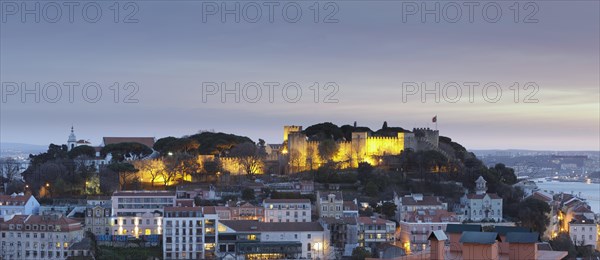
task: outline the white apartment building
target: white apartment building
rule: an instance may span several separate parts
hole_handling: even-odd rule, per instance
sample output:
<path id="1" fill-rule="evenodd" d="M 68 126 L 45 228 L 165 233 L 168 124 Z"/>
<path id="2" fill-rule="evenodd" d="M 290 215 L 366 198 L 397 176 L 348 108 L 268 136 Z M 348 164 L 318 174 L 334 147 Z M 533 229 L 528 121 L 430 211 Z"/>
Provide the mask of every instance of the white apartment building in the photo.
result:
<path id="1" fill-rule="evenodd" d="M 163 209 L 166 207 L 174 207 L 176 203 L 176 196 L 175 192 L 169 191 L 119 191 L 114 193 L 111 199 L 112 213 L 113 215 L 111 221 L 113 235 L 128 235 L 138 237 L 141 235 L 153 235 L 162 234 L 162 227 Z"/>
<path id="2" fill-rule="evenodd" d="M 71 245 L 80 241 L 83 237 L 83 230 L 82 225 L 78 221 L 61 216 L 53 215 L 16 215 L 0 224 L 1 237 L 0 259 L 66 259 L 70 254 L 69 249 Z"/>
<path id="3" fill-rule="evenodd" d="M 125 215 L 127 216 L 112 216 L 110 222 L 111 220 L 112 234 L 115 235 L 126 235 L 138 238 L 139 236 L 144 235 L 158 235 L 162 234 L 162 226 L 163 212 L 155 212 L 151 213 L 147 213 L 137 213 L 133 216 Z"/>
<path id="4" fill-rule="evenodd" d="M 164 229 L 163 242 L 163 259 L 214 259 L 218 240 L 218 233 L 217 226 L 219 222 L 217 214 L 214 207 L 167 207 L 164 212 L 163 225 Z"/>
<path id="5" fill-rule="evenodd" d="M 13 193 L 12 195 L 0 195 L 0 218 L 7 216 L 19 214 L 19 215 L 23 215 L 38 214 L 39 209 L 40 205 L 38 201 L 31 195 L 25 195 L 22 193 L 17 194 Z"/>
<path id="6" fill-rule="evenodd" d="M 311 203 L 309 199 L 264 199 L 263 204 L 265 215 L 265 222 L 311 222 Z"/>
<path id="7" fill-rule="evenodd" d="M 330 245 L 329 237 L 329 233 L 319 222 L 302 222 L 298 223 L 276 222 L 261 222 L 249 220 L 231 220 L 219 222 L 219 236 L 224 238 L 219 240 L 219 249 L 218 256 L 222 259 L 334 259 Z"/>
<path id="8" fill-rule="evenodd" d="M 175 206 L 176 196 L 175 192 L 169 191 L 118 191 L 113 193 L 112 199 L 112 211 L 115 216 L 134 216 L 139 213 L 152 213 L 156 211 L 161 212 L 164 207 L 171 207 Z"/>
<path id="9" fill-rule="evenodd" d="M 575 216 L 573 220 L 569 223 L 569 234 L 573 242 L 577 246 L 590 246 L 594 249 L 598 248 L 597 247 L 598 239 L 598 227 L 594 220 L 586 218 L 583 216 Z"/>

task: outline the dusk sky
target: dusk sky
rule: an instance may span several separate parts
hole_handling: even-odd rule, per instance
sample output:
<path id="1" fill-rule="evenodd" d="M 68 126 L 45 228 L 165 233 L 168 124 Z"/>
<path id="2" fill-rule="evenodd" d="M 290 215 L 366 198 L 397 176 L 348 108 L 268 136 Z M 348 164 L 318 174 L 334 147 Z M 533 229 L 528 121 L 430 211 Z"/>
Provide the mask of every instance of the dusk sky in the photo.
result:
<path id="1" fill-rule="evenodd" d="M 332 1 L 339 10 L 333 17 L 338 23 L 321 22 L 334 8 L 323 9 L 327 2 L 320 2 L 319 24 L 314 22 L 313 1 L 297 1 L 303 12 L 297 23 L 289 23 L 281 16 L 281 6 L 275 8 L 274 22 L 270 23 L 265 13 L 258 23 L 249 23 L 242 18 L 238 24 L 231 15 L 223 24 L 219 13 L 203 18 L 202 1 L 140 1 L 135 3 L 139 9 L 132 17 L 137 23 L 122 23 L 133 7 L 125 10 L 121 1 L 119 23 L 115 23 L 109 2 L 99 2 L 103 13 L 98 23 L 88 23 L 81 17 L 81 6 L 75 8 L 74 23 L 69 23 L 65 7 L 60 22 L 50 23 L 41 18 L 38 24 L 31 15 L 24 24 L 20 14 L 8 15 L 4 5 L 0 22 L 0 80 L 2 84 L 2 99 L 0 103 L 0 141 L 35 144 L 66 143 L 70 128 L 74 125 L 78 139 L 87 139 L 97 146 L 103 136 L 184 136 L 205 129 L 248 136 L 254 140 L 264 139 L 269 143 L 282 143 L 283 125 L 308 125 L 328 121 L 339 125 L 356 123 L 377 130 L 385 120 L 390 126 L 435 128 L 430 119 L 437 114 L 440 135 L 447 136 L 471 149 L 600 150 L 600 1 L 536 1 L 537 12 L 529 17 L 534 7 L 525 9 L 522 1 L 517 21 L 510 7 L 514 2 L 498 2 L 503 14 L 495 24 L 482 18 L 481 6 L 475 9 L 474 21 L 470 23 L 465 12 L 459 22 L 451 23 L 442 18 L 438 24 L 431 15 L 423 24 L 420 15 L 407 16 L 403 22 L 403 1 Z M 254 104 L 242 98 L 237 104 L 232 94 L 222 103 L 220 94 L 208 96 L 203 103 L 203 82 L 224 82 L 230 89 L 237 83 L 298 82 L 303 96 L 294 104 L 282 98 L 282 87 L 275 87 L 273 103 L 268 100 L 268 87 L 263 87 L 263 96 Z M 34 89 L 36 83 L 97 82 L 103 94 L 97 103 L 86 102 L 81 95 L 82 86 L 76 87 L 73 103 L 69 101 L 68 88 L 63 86 L 62 96 L 49 103 L 56 94 L 51 90 L 36 103 L 32 94 L 22 103 L 21 93 L 12 94 L 11 81 Z M 461 83 L 462 95 L 456 103 L 449 102 L 456 94 L 452 87 L 436 104 L 433 93 L 422 103 L 420 94 L 408 96 L 403 102 L 403 85 L 407 82 L 423 83 L 429 88 L 453 82 Z M 482 86 L 495 81 L 503 92 L 497 103 L 487 102 L 482 93 Z M 123 88 L 126 82 L 134 82 L 140 89 L 133 97 L 139 103 L 123 103 L 123 99 L 133 88 Z M 322 101 L 333 88 L 323 89 L 327 82 L 335 82 L 339 89 L 328 104 Z M 471 103 L 464 82 L 479 82 Z M 311 86 L 320 83 L 319 102 L 315 103 Z M 115 103 L 112 85 L 119 82 L 119 102 Z M 512 87 L 516 81 L 520 87 L 517 104 Z M 533 82 L 538 88 L 522 88 L 529 82 Z M 264 2 L 241 2 L 262 6 Z M 208 3 L 228 3 L 233 6 L 235 1 Z M 254 98 L 255 92 L 250 90 L 248 95 Z"/>

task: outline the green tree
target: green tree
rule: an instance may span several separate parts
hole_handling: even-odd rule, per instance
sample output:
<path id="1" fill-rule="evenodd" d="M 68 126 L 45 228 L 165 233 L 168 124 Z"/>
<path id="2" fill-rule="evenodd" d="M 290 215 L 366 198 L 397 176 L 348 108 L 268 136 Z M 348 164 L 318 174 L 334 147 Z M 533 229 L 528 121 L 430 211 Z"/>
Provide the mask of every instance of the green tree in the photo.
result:
<path id="1" fill-rule="evenodd" d="M 68 156 L 73 159 L 82 156 L 90 158 L 94 158 L 96 156 L 96 152 L 95 148 L 92 147 L 87 145 L 83 145 L 75 147 L 68 152 Z"/>
<path id="2" fill-rule="evenodd" d="M 560 233 L 558 236 L 551 240 L 549 242 L 553 250 L 558 251 L 567 251 L 568 253 L 567 259 L 571 259 L 575 257 L 577 255 L 577 251 L 573 242 L 568 234 L 569 233 Z"/>
<path id="3" fill-rule="evenodd" d="M 365 189 L 366 195 L 371 197 L 375 197 L 377 196 L 379 192 L 379 188 L 378 187 L 373 181 L 369 181 L 366 185 Z"/>
<path id="4" fill-rule="evenodd" d="M 533 230 L 542 234 L 545 232 L 547 227 L 550 222 L 548 215 L 551 210 L 549 205 L 545 202 L 532 198 L 527 198 L 519 204 L 519 208 L 518 215 L 522 226 L 530 228 Z"/>
<path id="5" fill-rule="evenodd" d="M 108 165 L 107 168 L 118 176 L 120 190 L 134 189 L 135 185 L 139 182 L 137 174 L 138 170 L 133 165 L 129 163 L 116 162 Z"/>
<path id="6" fill-rule="evenodd" d="M 397 209 L 397 205 L 391 202 L 384 202 L 380 208 L 380 213 L 384 215 L 385 217 L 389 219 L 394 217 Z"/>
<path id="7" fill-rule="evenodd" d="M 329 139 L 327 139 L 320 142 L 317 148 L 318 149 L 318 153 L 322 160 L 326 162 L 330 162 L 333 158 L 337 153 L 339 148 L 337 143 L 333 140 Z"/>
<path id="8" fill-rule="evenodd" d="M 124 142 L 122 143 L 110 144 L 103 147 L 100 152 L 103 157 L 107 156 L 108 154 L 112 154 L 112 162 L 123 162 L 126 158 L 133 159 L 137 159 L 145 157 L 152 153 L 152 149 L 145 145 L 140 143 L 130 142 Z"/>
<path id="9" fill-rule="evenodd" d="M 249 188 L 246 188 L 242 190 L 241 194 L 241 198 L 246 201 L 250 201 L 255 199 L 255 191 L 253 189 Z"/>
<path id="10" fill-rule="evenodd" d="M 167 155 L 169 151 L 166 149 L 168 149 L 170 144 L 175 141 L 179 139 L 178 138 L 171 136 L 167 137 L 161 138 L 156 141 L 153 146 L 153 149 L 157 151 L 163 155 Z"/>
<path id="11" fill-rule="evenodd" d="M 354 260 L 363 260 L 366 258 L 371 257 L 371 253 L 368 251 L 363 247 L 357 247 L 353 249 L 351 259 Z"/>
<path id="12" fill-rule="evenodd" d="M 248 143 L 237 144 L 232 150 L 231 148 L 230 156 L 235 157 L 242 167 L 248 176 L 252 176 L 259 173 L 263 170 L 264 166 L 264 155 L 261 155 L 257 146 L 253 143 L 247 142 Z"/>
<path id="13" fill-rule="evenodd" d="M 362 182 L 362 183 L 366 183 L 372 176 L 372 174 L 374 167 L 370 164 L 366 162 L 362 162 L 358 164 L 357 172 L 358 176 L 358 180 Z"/>

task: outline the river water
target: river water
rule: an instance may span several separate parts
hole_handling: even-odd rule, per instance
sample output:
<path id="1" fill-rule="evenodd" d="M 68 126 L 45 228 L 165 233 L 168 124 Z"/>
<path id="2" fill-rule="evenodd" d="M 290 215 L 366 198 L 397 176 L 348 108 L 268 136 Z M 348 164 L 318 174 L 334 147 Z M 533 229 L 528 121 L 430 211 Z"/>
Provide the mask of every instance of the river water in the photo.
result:
<path id="1" fill-rule="evenodd" d="M 562 192 L 572 194 L 579 196 L 587 201 L 591 208 L 594 213 L 599 214 L 600 212 L 600 184 L 596 183 L 591 183 L 589 184 L 581 182 L 569 182 L 547 181 L 539 182 L 538 183 L 536 179 L 536 184 L 540 190 L 550 193 L 554 192 L 554 194 Z"/>

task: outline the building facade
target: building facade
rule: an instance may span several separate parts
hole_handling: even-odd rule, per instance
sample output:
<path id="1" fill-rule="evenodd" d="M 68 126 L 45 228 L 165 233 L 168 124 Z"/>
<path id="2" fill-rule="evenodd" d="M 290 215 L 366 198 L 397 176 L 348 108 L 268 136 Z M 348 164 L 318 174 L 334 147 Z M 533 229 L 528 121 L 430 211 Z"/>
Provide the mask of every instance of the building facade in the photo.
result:
<path id="1" fill-rule="evenodd" d="M 302 222 L 298 223 L 276 222 L 263 222 L 242 220 L 240 221 L 221 221 L 219 225 L 219 244 L 218 257 L 222 259 L 258 259 L 262 260 L 267 259 L 336 259 L 330 254 L 329 233 L 317 222 Z"/>
<path id="2" fill-rule="evenodd" d="M 460 211 L 464 216 L 465 220 L 477 221 L 490 220 L 497 222 L 501 222 L 503 219 L 503 199 L 496 194 L 487 192 L 486 182 L 481 175 L 476 181 L 476 194 L 468 194 L 461 198 L 461 204 Z"/>
<path id="3" fill-rule="evenodd" d="M 65 259 L 70 256 L 70 246 L 79 241 L 83 238 L 83 229 L 81 223 L 75 220 L 56 215 L 16 215 L 0 224 L 1 234 L 1 259 Z"/>
<path id="4" fill-rule="evenodd" d="M 573 242 L 577 246 L 591 246 L 593 249 L 597 249 L 598 237 L 598 226 L 593 219 L 589 219 L 582 216 L 577 216 L 570 222 L 569 229 L 569 234 Z"/>
<path id="5" fill-rule="evenodd" d="M 311 222 L 311 203 L 309 199 L 264 199 L 263 204 L 265 215 L 265 222 Z"/>
<path id="6" fill-rule="evenodd" d="M 91 232 L 95 235 L 109 235 L 113 233 L 112 230 L 111 220 L 112 220 L 111 208 L 105 206 L 97 205 L 95 206 L 87 206 L 85 213 L 85 230 Z"/>
<path id="7" fill-rule="evenodd" d="M 15 194 L 14 193 L 11 195 L 0 195 L 0 218 L 6 216 L 18 214 L 23 215 L 38 214 L 40 205 L 38 201 L 31 195 L 24 195 L 23 193 Z"/>
<path id="8" fill-rule="evenodd" d="M 418 211 L 431 210 L 447 210 L 447 203 L 442 202 L 439 197 L 433 196 L 425 196 L 422 194 L 414 194 L 408 195 L 401 197 L 394 193 L 394 203 L 397 209 L 396 212 L 396 220 L 399 221 L 406 219 L 407 214 L 413 213 Z"/>
<path id="9" fill-rule="evenodd" d="M 432 210 L 421 210 L 414 212 L 406 213 L 404 219 L 399 222 L 399 239 L 405 251 L 420 251 L 425 249 L 428 245 L 428 236 L 434 231 L 440 230 L 445 231 L 448 224 L 460 224 L 460 218 L 455 213 L 442 210 L 430 209 Z"/>
<path id="10" fill-rule="evenodd" d="M 217 226 L 219 222 L 217 214 L 214 207 L 166 207 L 164 213 L 165 213 L 162 226 L 164 227 L 163 244 L 163 259 L 215 259 L 218 240 L 218 233 Z"/>
<path id="11" fill-rule="evenodd" d="M 172 207 L 176 206 L 176 196 L 175 192 L 167 191 L 119 191 L 114 193 L 111 198 L 112 212 L 111 227 L 112 225 L 112 234 L 117 235 L 127 235 L 135 237 L 142 235 L 158 235 L 162 234 L 162 229 L 163 209 L 166 207 Z"/>
<path id="12" fill-rule="evenodd" d="M 395 222 L 375 217 L 358 217 L 359 233 L 358 238 L 359 246 L 364 247 L 376 248 L 376 246 L 383 243 L 387 243 L 395 241 L 396 226 Z"/>
<path id="13" fill-rule="evenodd" d="M 339 218 L 343 216 L 344 204 L 343 195 L 342 197 L 342 192 L 327 192 L 325 193 L 317 192 L 316 201 L 316 207 L 319 218 L 328 217 Z"/>

